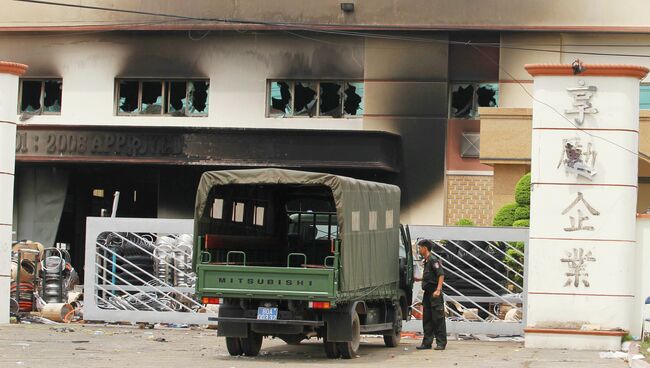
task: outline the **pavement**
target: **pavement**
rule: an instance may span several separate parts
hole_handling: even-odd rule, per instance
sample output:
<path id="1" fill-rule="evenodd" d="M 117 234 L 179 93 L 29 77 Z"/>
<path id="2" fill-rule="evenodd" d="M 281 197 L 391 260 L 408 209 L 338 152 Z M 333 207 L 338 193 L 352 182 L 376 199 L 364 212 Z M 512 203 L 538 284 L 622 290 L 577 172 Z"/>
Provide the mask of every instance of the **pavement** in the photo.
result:
<path id="1" fill-rule="evenodd" d="M 596 351 L 580 351 L 525 349 L 521 342 L 467 341 L 450 341 L 446 351 L 419 351 L 414 348 L 421 342 L 417 339 L 402 339 L 401 345 L 395 348 L 385 348 L 380 337 L 364 337 L 358 358 L 351 360 L 332 360 L 326 359 L 322 344 L 313 339 L 292 347 L 277 339 L 265 339 L 259 357 L 232 357 L 227 354 L 224 338 L 217 338 L 215 330 L 201 329 L 171 329 L 165 328 L 145 329 L 129 326 L 81 325 L 75 324 L 57 325 L 27 324 L 0 325 L 0 367 L 56 367 L 125 368 L 129 367 L 184 368 L 218 367 L 233 368 L 303 367 L 334 366 L 369 367 L 497 367 L 501 368 L 520 367 L 532 368 L 543 367 L 566 368 L 593 367 L 605 367 L 620 368 L 628 366 L 620 359 L 601 359 Z"/>

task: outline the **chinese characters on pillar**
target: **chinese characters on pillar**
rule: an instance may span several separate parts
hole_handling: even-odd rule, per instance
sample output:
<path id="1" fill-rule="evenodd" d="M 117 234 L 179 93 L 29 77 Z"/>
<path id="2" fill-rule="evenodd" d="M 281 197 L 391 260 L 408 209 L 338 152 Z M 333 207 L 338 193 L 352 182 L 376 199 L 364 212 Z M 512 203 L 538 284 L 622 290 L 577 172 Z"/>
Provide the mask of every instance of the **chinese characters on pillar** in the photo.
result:
<path id="1" fill-rule="evenodd" d="M 573 174 L 577 180 L 580 176 L 592 181 L 597 172 L 595 168 L 597 153 L 591 142 L 584 145 L 579 137 L 563 138 L 561 156 L 556 168 L 563 166 L 566 173 Z M 582 192 L 578 192 L 561 214 L 567 216 L 569 226 L 563 228 L 564 232 L 595 231 L 595 227 L 589 224 L 590 216 L 599 216 L 600 212 L 589 203 Z M 577 288 L 581 284 L 586 287 L 590 287 L 587 263 L 596 261 L 591 251 L 586 251 L 582 248 L 573 248 L 573 252 L 567 251 L 565 256 L 559 260 L 567 265 L 565 288 L 571 285 Z M 597 91 L 597 86 L 587 85 L 583 80 L 579 80 L 577 87 L 566 88 L 573 100 L 571 109 L 564 110 L 566 114 L 572 117 L 576 127 L 582 127 L 585 121 L 585 116 L 598 113 L 597 109 L 592 106 L 591 99 Z"/>
<path id="2" fill-rule="evenodd" d="M 580 230 L 593 231 L 595 227 L 585 224 L 590 219 L 586 212 L 583 212 L 583 207 L 589 213 L 594 216 L 600 215 L 600 213 L 586 201 L 582 193 L 578 192 L 576 197 L 573 201 L 562 213 L 562 215 L 569 215 L 570 226 L 564 228 L 564 231 L 569 232 L 578 231 Z M 582 206 L 578 205 L 582 204 Z"/>
<path id="3" fill-rule="evenodd" d="M 597 153 L 592 147 L 592 143 L 588 143 L 586 149 L 583 146 L 579 138 L 572 138 L 570 139 L 563 139 L 562 144 L 562 152 L 560 160 L 557 167 L 564 166 L 566 172 L 592 180 L 592 177 L 596 174 L 595 165 Z"/>
<path id="4" fill-rule="evenodd" d="M 567 88 L 567 90 L 573 99 L 573 108 L 565 110 L 565 114 L 577 114 L 578 116 L 574 118 L 575 123 L 581 126 L 584 122 L 585 114 L 594 114 L 599 113 L 597 109 L 593 107 L 590 101 L 592 97 L 597 90 L 597 86 L 586 86 L 584 80 L 578 80 L 578 87 Z"/>
<path id="5" fill-rule="evenodd" d="M 584 248 L 574 248 L 572 252 L 566 252 L 566 257 L 561 258 L 561 262 L 567 264 L 568 270 L 565 274 L 567 278 L 564 287 L 570 286 L 572 283 L 574 287 L 579 287 L 581 282 L 586 287 L 591 287 L 588 279 L 589 275 L 587 271 L 587 262 L 595 262 L 596 260 L 592 255 L 591 251 L 585 252 Z"/>

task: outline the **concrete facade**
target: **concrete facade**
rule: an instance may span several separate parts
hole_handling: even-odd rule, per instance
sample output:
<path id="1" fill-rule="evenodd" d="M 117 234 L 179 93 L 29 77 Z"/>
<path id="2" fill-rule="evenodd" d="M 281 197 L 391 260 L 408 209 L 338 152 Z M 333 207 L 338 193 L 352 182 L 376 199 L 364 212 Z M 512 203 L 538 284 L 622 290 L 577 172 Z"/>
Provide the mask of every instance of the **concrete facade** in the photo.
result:
<path id="1" fill-rule="evenodd" d="M 61 115 L 34 115 L 23 123 L 79 126 L 96 125 L 113 127 L 128 126 L 161 126 L 335 130 L 380 130 L 399 134 L 402 138 L 403 156 L 402 170 L 396 181 L 403 189 L 403 221 L 421 224 L 443 224 L 445 216 L 444 158 L 447 105 L 447 81 L 448 57 L 446 44 L 433 43 L 424 47 L 420 44 L 349 37 L 331 36 L 304 37 L 281 33 L 248 33 L 224 32 L 212 33 L 194 42 L 186 32 L 113 32 L 96 35 L 52 35 L 21 33 L 0 39 L 0 51 L 33 66 L 25 78 L 60 78 L 63 82 Z M 267 117 L 267 82 L 273 79 L 310 80 L 353 80 L 365 83 L 365 116 L 347 118 Z M 209 115 L 204 117 L 138 116 L 117 116 L 116 111 L 116 78 L 153 79 L 181 79 L 204 78 L 210 80 Z M 414 36 L 446 39 L 445 33 Z M 163 208 L 163 217 L 173 213 Z M 19 47 L 27 42 L 30 48 Z"/>

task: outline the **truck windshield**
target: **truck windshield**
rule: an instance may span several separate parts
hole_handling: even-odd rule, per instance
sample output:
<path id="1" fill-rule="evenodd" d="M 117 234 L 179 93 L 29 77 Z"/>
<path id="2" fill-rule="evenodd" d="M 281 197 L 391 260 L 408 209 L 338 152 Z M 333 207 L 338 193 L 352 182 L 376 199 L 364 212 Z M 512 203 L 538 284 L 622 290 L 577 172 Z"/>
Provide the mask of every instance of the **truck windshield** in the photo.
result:
<path id="1" fill-rule="evenodd" d="M 203 251 L 209 252 L 213 263 L 221 263 L 287 267 L 326 267 L 327 259 L 333 255 L 333 241 L 339 238 L 338 220 L 331 190 L 327 187 L 318 185 L 250 185 L 226 185 L 213 187 L 209 197 L 205 212 L 200 220 L 199 236 L 201 237 Z"/>

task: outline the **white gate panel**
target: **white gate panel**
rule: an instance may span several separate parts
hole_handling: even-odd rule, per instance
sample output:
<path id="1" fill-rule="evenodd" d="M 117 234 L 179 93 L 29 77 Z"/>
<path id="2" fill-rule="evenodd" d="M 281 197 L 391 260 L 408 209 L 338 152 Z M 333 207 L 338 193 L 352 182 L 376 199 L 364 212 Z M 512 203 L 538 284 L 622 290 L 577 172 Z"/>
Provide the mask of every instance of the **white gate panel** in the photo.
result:
<path id="1" fill-rule="evenodd" d="M 135 322 L 185 324 L 214 324 L 207 320 L 217 314 L 206 312 L 205 308 L 195 297 L 195 276 L 192 270 L 192 243 L 193 219 L 154 219 L 89 217 L 87 220 L 84 289 L 84 319 L 109 322 Z"/>

